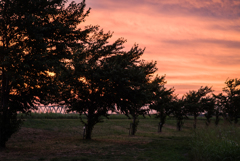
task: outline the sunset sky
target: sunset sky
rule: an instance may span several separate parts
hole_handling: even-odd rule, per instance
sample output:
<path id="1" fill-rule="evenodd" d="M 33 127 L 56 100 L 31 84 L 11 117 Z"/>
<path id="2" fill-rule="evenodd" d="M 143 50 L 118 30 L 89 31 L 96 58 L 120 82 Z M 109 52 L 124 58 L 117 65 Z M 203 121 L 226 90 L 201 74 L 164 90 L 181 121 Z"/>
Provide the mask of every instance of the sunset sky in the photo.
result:
<path id="1" fill-rule="evenodd" d="M 86 0 L 87 8 L 91 7 L 91 11 L 89 16 L 86 20 L 86 24 L 98 25 L 106 31 L 114 31 L 113 40 L 122 37 L 128 40 L 125 46 L 127 50 L 136 43 L 142 48 L 146 48 L 145 52 L 142 58 L 148 61 L 157 61 L 158 75 L 166 75 L 167 87 L 173 87 L 177 90 L 174 92 L 181 95 L 191 90 L 196 90 L 205 85 L 212 86 L 216 93 L 220 93 L 225 85 L 226 78 L 240 78 L 240 0 Z M 81 3 L 81 0 L 76 1 Z"/>

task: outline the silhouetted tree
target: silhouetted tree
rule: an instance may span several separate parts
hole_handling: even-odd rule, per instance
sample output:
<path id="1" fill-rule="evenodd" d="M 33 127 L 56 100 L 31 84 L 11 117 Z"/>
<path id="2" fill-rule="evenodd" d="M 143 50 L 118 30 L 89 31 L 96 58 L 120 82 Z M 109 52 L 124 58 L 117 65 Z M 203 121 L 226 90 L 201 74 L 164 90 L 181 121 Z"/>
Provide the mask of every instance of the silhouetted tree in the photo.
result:
<path id="1" fill-rule="evenodd" d="M 180 131 L 184 123 L 184 121 L 183 123 L 184 119 L 188 119 L 187 114 L 187 112 L 184 106 L 184 100 L 183 98 L 179 99 L 177 97 L 173 97 L 175 98 L 171 101 L 170 106 L 171 104 L 171 112 L 173 115 L 177 120 L 177 130 Z"/>
<path id="2" fill-rule="evenodd" d="M 162 130 L 162 128 L 165 123 L 167 116 L 169 116 L 170 115 L 172 111 L 171 110 L 171 100 L 172 102 L 174 95 L 173 97 L 174 88 L 166 89 L 164 85 L 166 84 L 165 77 L 161 77 L 161 81 L 157 84 L 157 88 L 155 89 L 153 97 L 153 101 L 150 106 L 150 109 L 152 109 L 157 111 L 157 113 L 156 117 L 160 119 L 159 126 L 159 131 L 157 132 L 161 132 Z"/>
<path id="3" fill-rule="evenodd" d="M 139 65 L 142 67 L 142 71 L 144 72 L 145 79 L 143 76 L 141 81 L 135 85 L 134 84 L 134 88 L 131 88 L 127 87 L 126 90 L 128 90 L 130 95 L 129 96 L 123 103 L 121 100 L 119 104 L 118 102 L 118 107 L 122 112 L 123 113 L 129 117 L 130 114 L 132 118 L 133 119 L 131 132 L 130 135 L 135 135 L 139 121 L 138 118 L 139 115 L 143 115 L 145 117 L 146 113 L 147 115 L 150 109 L 149 107 L 155 100 L 156 96 L 156 91 L 160 89 L 160 85 L 164 84 L 164 77 L 161 77 L 157 76 L 151 80 L 152 74 L 156 71 L 155 64 L 156 63 L 147 63 L 149 64 L 144 63 Z"/>
<path id="4" fill-rule="evenodd" d="M 194 123 L 193 125 L 195 130 L 196 126 L 197 118 L 203 111 L 204 113 L 204 107 L 203 109 L 207 96 L 208 93 L 212 92 L 211 86 L 210 88 L 206 86 L 204 88 L 202 87 L 197 91 L 189 91 L 189 93 L 186 93 L 184 97 L 184 106 L 189 115 L 193 115 L 194 119 Z"/>
<path id="5" fill-rule="evenodd" d="M 66 60 L 70 58 L 73 50 L 82 46 L 80 40 L 84 40 L 86 36 L 92 29 L 91 27 L 81 30 L 77 28 L 79 23 L 83 21 L 88 14 L 88 11 L 84 12 L 85 3 L 84 2 L 77 4 L 73 2 L 66 7 L 65 8 L 66 1 L 62 0 L 26 0 L 22 1 L 16 0 L 0 0 L 0 49 L 1 53 L 0 58 L 0 81 L 1 85 L 0 90 L 0 147 L 5 147 L 7 141 L 11 136 L 15 132 L 20 128 L 21 120 L 17 119 L 17 112 L 27 113 L 37 104 L 42 103 L 46 104 L 57 101 L 59 92 L 57 83 L 56 83 L 50 73 L 59 73 L 59 70 L 66 66 Z"/>
<path id="6" fill-rule="evenodd" d="M 215 98 L 211 96 L 207 96 L 207 97 L 201 99 L 201 103 L 203 107 L 204 113 L 205 118 L 206 116 L 206 123 L 207 127 L 211 122 L 211 118 L 215 115 L 218 114 L 215 108 Z"/>
<path id="7" fill-rule="evenodd" d="M 213 94 L 213 96 L 215 100 L 215 109 L 214 107 L 215 114 L 215 125 L 217 126 L 220 120 L 220 116 L 223 116 L 223 110 L 225 106 L 226 98 L 222 93 L 221 93 L 217 95 Z"/>
<path id="8" fill-rule="evenodd" d="M 123 51 L 123 43 L 126 41 L 121 38 L 111 44 L 107 42 L 112 36 L 111 32 L 105 33 L 97 28 L 89 34 L 87 39 L 85 40 L 83 48 L 80 48 L 74 52 L 72 60 L 69 63 L 68 70 L 59 75 L 58 80 L 62 80 L 62 97 L 65 103 L 69 105 L 69 111 L 76 111 L 80 114 L 80 118 L 86 129 L 86 139 L 91 139 L 92 130 L 96 124 L 102 121 L 101 117 L 107 117 L 109 109 L 113 111 L 117 109 L 127 115 L 132 115 L 136 124 L 136 116 L 144 113 L 143 110 L 139 110 L 148 100 L 148 82 L 151 74 L 155 72 L 155 63 L 146 63 L 138 58 L 145 52 L 136 45 L 135 45 L 128 51 Z M 87 120 L 81 119 L 84 114 L 87 118 Z"/>
<path id="9" fill-rule="evenodd" d="M 224 103 L 223 114 L 223 115 L 229 122 L 233 122 L 236 124 L 238 121 L 239 116 L 240 118 L 240 83 L 240 79 L 230 79 L 225 82 L 225 83 L 227 87 L 224 87 L 222 91 L 226 93 L 226 95 L 221 95 L 222 102 Z"/>

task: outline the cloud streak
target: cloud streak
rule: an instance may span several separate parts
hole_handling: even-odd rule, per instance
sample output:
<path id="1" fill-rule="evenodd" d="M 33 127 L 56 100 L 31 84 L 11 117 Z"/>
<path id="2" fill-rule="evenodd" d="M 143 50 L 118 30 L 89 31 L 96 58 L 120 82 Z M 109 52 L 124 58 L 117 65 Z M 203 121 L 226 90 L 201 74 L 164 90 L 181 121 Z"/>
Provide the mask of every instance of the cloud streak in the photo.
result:
<path id="1" fill-rule="evenodd" d="M 171 44 L 175 46 L 175 45 L 188 46 L 200 46 L 202 44 L 209 44 L 210 46 L 215 45 L 219 46 L 223 46 L 227 48 L 233 48 L 240 49 L 240 41 L 223 40 L 211 39 L 202 39 L 186 40 L 176 40 L 172 39 L 174 40 L 163 40 L 164 44 L 165 43 Z"/>
<path id="2" fill-rule="evenodd" d="M 175 0 L 160 0 L 162 1 L 156 0 L 123 0 L 119 1 L 109 0 L 94 1 L 89 0 L 89 5 L 97 9 L 106 10 L 110 9 L 111 10 L 128 12 L 129 11 L 139 12 L 148 11 L 148 14 L 150 10 L 156 14 L 157 13 L 175 16 L 177 15 L 186 16 L 194 16 L 215 18 L 234 19 L 238 19 L 240 16 L 240 2 L 237 0 L 201 0 L 203 1 L 195 0 L 183 0 L 179 1 Z"/>
<path id="3" fill-rule="evenodd" d="M 168 83 L 168 87 L 175 87 L 177 93 L 182 94 L 191 90 L 196 90 L 202 85 L 208 85 L 213 87 L 219 93 L 224 86 L 224 83 L 227 78 L 240 78 L 240 0 L 180 0 L 123 0 L 119 1 L 113 0 L 103 0 L 99 1 L 93 0 L 86 0 L 87 6 L 92 8 L 89 16 L 85 24 L 99 25 L 106 31 L 114 31 L 113 40 L 123 37 L 129 41 L 124 45 L 128 50 L 134 43 L 138 43 L 141 48 L 147 47 L 142 58 L 148 61 L 155 60 L 158 62 L 158 74 L 162 75 L 166 74 L 166 78 Z"/>

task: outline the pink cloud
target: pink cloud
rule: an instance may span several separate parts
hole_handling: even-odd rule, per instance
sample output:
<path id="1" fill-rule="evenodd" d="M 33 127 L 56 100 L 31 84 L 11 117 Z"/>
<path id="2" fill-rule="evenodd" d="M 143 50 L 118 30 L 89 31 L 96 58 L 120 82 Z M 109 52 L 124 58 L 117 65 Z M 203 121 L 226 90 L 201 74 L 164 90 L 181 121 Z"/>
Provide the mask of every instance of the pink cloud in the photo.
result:
<path id="1" fill-rule="evenodd" d="M 86 24 L 99 25 L 106 31 L 114 31 L 112 40 L 122 37 L 127 39 L 125 46 L 127 51 L 134 43 L 138 43 L 141 48 L 147 47 L 142 58 L 148 61 L 157 61 L 158 73 L 160 75 L 166 74 L 166 79 L 168 83 L 168 87 L 175 87 L 177 92 L 182 94 L 190 90 L 199 88 L 203 85 L 213 86 L 214 89 L 219 92 L 225 86 L 224 83 L 227 78 L 240 78 L 240 2 L 236 0 L 205 0 L 201 1 L 197 0 L 185 0 L 181 1 L 173 0 L 124 0 L 120 1 L 110 0 L 86 0 L 87 6 L 92 8 L 89 16 L 86 20 Z"/>

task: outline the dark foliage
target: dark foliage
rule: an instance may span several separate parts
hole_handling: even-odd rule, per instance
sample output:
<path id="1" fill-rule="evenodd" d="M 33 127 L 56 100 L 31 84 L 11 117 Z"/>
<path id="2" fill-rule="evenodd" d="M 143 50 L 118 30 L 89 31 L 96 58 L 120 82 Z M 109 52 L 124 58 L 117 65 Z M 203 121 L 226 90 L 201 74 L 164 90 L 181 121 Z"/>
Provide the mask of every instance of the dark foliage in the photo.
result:
<path id="1" fill-rule="evenodd" d="M 84 39 L 91 28 L 84 30 L 77 29 L 77 25 L 84 20 L 88 13 L 84 11 L 85 2 L 78 4 L 72 2 L 69 6 L 65 7 L 66 2 L 62 0 L 26 0 L 22 1 L 16 0 L 0 0 L 0 49 L 1 53 L 0 58 L 0 81 L 1 85 L 0 90 L 0 135 L 1 147 L 5 147 L 5 144 L 9 137 L 19 128 L 21 120 L 17 120 L 16 116 L 18 111 L 21 112 L 26 113 L 37 104 L 41 103 L 46 104 L 57 101 L 59 97 L 59 90 L 58 85 L 51 76 L 51 72 L 56 73 L 60 73 L 60 70 L 66 66 L 66 60 L 70 58 L 72 51 L 82 45 L 78 40 L 80 39 Z"/>
<path id="2" fill-rule="evenodd" d="M 172 104 L 171 104 L 174 98 L 173 94 L 174 90 L 173 88 L 167 89 L 166 88 L 164 85 L 166 84 L 165 77 L 161 77 L 157 82 L 153 82 L 153 83 L 157 83 L 156 87 L 153 92 L 153 96 L 151 106 L 150 104 L 150 109 L 156 110 L 157 112 L 157 113 L 156 117 L 160 119 L 159 126 L 159 131 L 157 132 L 161 132 L 162 130 L 162 128 L 165 123 L 167 116 L 169 116 L 172 112 Z"/>
<path id="3" fill-rule="evenodd" d="M 194 117 L 194 123 L 193 125 L 195 130 L 196 126 L 197 118 L 203 111 L 204 113 L 204 107 L 206 108 L 208 106 L 212 108 L 211 106 L 215 107 L 213 106 L 215 105 L 210 103 L 213 103 L 209 100 L 212 100 L 206 95 L 212 92 L 212 89 L 206 86 L 207 87 L 202 87 L 197 91 L 189 91 L 189 93 L 186 93 L 185 97 L 184 95 L 184 107 L 189 115 L 193 115 Z"/>
<path id="4" fill-rule="evenodd" d="M 240 116 L 240 83 L 240 79 L 230 79 L 225 82 L 225 83 L 227 87 L 223 88 L 223 92 L 227 95 L 220 94 L 218 95 L 218 99 L 220 99 L 222 104 L 224 105 L 223 109 L 223 117 L 230 122 L 238 123 L 238 119 Z"/>

